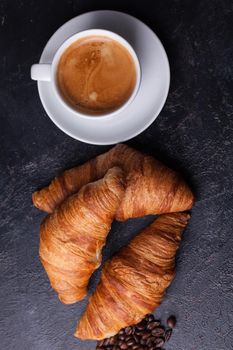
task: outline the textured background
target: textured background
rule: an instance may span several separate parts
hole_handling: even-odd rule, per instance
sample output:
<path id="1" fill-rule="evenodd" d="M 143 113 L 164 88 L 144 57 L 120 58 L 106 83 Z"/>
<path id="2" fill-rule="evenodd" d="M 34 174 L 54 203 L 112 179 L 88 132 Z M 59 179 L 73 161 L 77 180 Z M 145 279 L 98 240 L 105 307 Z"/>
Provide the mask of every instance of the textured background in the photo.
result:
<path id="1" fill-rule="evenodd" d="M 115 1 L 29 0 L 14 1 L 0 0 L 0 6 L 0 174 L 0 346 L 1 350 L 56 350 L 95 349 L 95 343 L 77 341 L 72 335 L 76 322 L 84 309 L 87 299 L 75 305 L 65 306 L 60 303 L 50 286 L 38 258 L 39 224 L 45 215 L 32 207 L 31 194 L 35 189 L 47 184 L 53 176 L 66 168 L 84 161 L 109 148 L 86 145 L 70 138 L 57 129 L 44 112 L 39 99 L 36 84 L 30 80 L 29 71 L 31 64 L 38 61 L 42 50 L 48 39 L 58 27 L 71 18 L 86 11 L 98 9 L 111 9 L 124 11 L 136 16 L 149 25 L 160 37 L 169 56 L 172 78 L 170 91 L 166 105 L 153 125 L 129 144 L 144 150 L 183 172 L 194 189 L 197 201 L 192 211 L 192 218 L 183 238 L 177 259 L 177 276 L 156 314 L 164 318 L 172 312 L 178 317 L 178 325 L 170 342 L 165 349 L 182 350 L 220 350 L 233 348 L 233 232 L 233 104 L 232 100 L 233 84 L 233 39 L 233 4 L 231 0 L 182 1 L 162 0 L 141 2 L 120 0 Z M 114 223 L 104 253 L 104 259 L 110 256 L 146 225 L 151 217 L 123 223 Z M 91 282 L 90 293 L 94 288 L 99 276 L 98 271 Z"/>

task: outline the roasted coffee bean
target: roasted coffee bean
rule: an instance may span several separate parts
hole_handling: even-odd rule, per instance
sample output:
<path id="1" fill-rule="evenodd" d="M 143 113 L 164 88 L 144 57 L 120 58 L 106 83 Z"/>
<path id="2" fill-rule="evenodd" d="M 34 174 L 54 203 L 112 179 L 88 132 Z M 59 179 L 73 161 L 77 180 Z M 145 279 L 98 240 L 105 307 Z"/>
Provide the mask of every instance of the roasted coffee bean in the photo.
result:
<path id="1" fill-rule="evenodd" d="M 134 339 L 136 343 L 139 343 L 139 338 L 135 333 L 133 336 L 133 340 Z"/>
<path id="2" fill-rule="evenodd" d="M 104 344 L 104 338 L 103 340 L 97 341 L 97 346 L 100 347 Z"/>
<path id="3" fill-rule="evenodd" d="M 142 336 L 143 341 L 144 340 L 147 340 L 151 335 L 151 333 L 149 332 L 145 332 Z"/>
<path id="4" fill-rule="evenodd" d="M 108 338 L 107 337 L 104 341 L 103 346 L 107 347 L 109 345 L 110 339 Z"/>
<path id="5" fill-rule="evenodd" d="M 128 326 L 130 327 L 126 327 L 125 330 L 125 334 L 128 335 L 132 334 L 132 327 Z"/>
<path id="6" fill-rule="evenodd" d="M 162 338 L 157 338 L 154 343 L 156 346 L 156 348 L 161 348 L 164 344 L 164 339 Z"/>
<path id="7" fill-rule="evenodd" d="M 126 337 L 125 340 L 126 342 L 130 340 L 131 338 L 132 340 L 132 335 L 130 335 Z"/>
<path id="8" fill-rule="evenodd" d="M 152 333 L 153 336 L 158 337 L 163 337 L 165 333 L 165 332 L 164 328 L 160 327 L 156 327 L 158 328 L 153 329 L 151 333 Z"/>
<path id="9" fill-rule="evenodd" d="M 142 339 L 140 340 L 140 344 L 144 346 L 145 344 L 146 346 L 146 340 Z"/>
<path id="10" fill-rule="evenodd" d="M 150 322 L 147 326 L 147 330 L 152 330 L 157 327 L 160 326 L 160 322 L 156 321 L 152 321 L 154 322 Z"/>
<path id="11" fill-rule="evenodd" d="M 135 344 L 134 338 L 133 340 L 131 337 L 131 339 L 127 341 L 127 345 L 130 346 L 136 345 Z"/>
<path id="12" fill-rule="evenodd" d="M 126 342 L 124 341 L 120 341 L 118 344 L 119 348 L 123 350 L 128 349 L 128 346 Z"/>
<path id="13" fill-rule="evenodd" d="M 147 340 L 146 345 L 150 345 L 155 341 L 156 337 L 150 336 Z"/>
<path id="14" fill-rule="evenodd" d="M 128 349 L 128 347 L 127 343 L 123 342 L 120 346 L 120 349 L 124 350 Z"/>
<path id="15" fill-rule="evenodd" d="M 122 328 L 119 332 L 119 335 L 121 335 L 125 334 L 125 330 L 123 329 Z"/>
<path id="16" fill-rule="evenodd" d="M 165 336 L 165 341 L 169 341 L 170 338 L 172 334 L 172 329 L 168 329 L 167 331 L 166 329 Z"/>
<path id="17" fill-rule="evenodd" d="M 153 314 L 149 314 L 147 315 L 146 316 L 146 321 L 151 322 L 155 319 L 154 318 Z"/>
<path id="18" fill-rule="evenodd" d="M 136 326 L 136 328 L 141 329 L 141 330 L 146 328 L 147 324 L 147 320 L 146 322 L 145 318 L 139 322 Z"/>
<path id="19" fill-rule="evenodd" d="M 117 337 L 121 340 L 124 340 L 126 335 L 124 334 L 122 334 Z"/>
<path id="20" fill-rule="evenodd" d="M 132 350 L 138 350 L 140 347 L 140 345 L 138 344 L 136 344 L 132 346 Z"/>
<path id="21" fill-rule="evenodd" d="M 109 345 L 113 345 L 116 344 L 117 340 L 117 336 L 115 334 L 113 337 L 109 338 Z"/>
<path id="22" fill-rule="evenodd" d="M 176 325 L 176 320 L 175 316 L 171 315 L 173 316 L 170 316 L 167 320 L 167 324 L 169 328 L 174 328 Z"/>
<path id="23" fill-rule="evenodd" d="M 143 330 L 136 329 L 135 332 L 136 335 L 141 336 L 143 334 Z"/>
<path id="24" fill-rule="evenodd" d="M 146 328 L 147 324 L 146 320 L 145 319 L 143 320 L 138 324 L 136 325 L 136 329 L 140 330 L 144 330 Z"/>

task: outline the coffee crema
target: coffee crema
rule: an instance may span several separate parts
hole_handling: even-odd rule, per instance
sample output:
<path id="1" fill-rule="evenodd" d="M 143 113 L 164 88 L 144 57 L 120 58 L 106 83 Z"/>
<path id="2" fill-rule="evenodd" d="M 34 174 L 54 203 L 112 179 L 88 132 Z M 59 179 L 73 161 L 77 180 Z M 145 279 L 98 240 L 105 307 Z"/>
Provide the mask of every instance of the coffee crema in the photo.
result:
<path id="1" fill-rule="evenodd" d="M 110 38 L 101 36 L 90 36 L 78 40 L 69 46 L 62 55 L 58 64 L 57 75 L 57 81 L 59 89 L 65 100 L 76 110 L 86 114 L 95 115 L 105 114 L 114 111 L 123 105 L 130 97 L 134 90 L 136 82 L 136 69 L 134 61 L 128 50 L 122 45 L 116 41 Z"/>

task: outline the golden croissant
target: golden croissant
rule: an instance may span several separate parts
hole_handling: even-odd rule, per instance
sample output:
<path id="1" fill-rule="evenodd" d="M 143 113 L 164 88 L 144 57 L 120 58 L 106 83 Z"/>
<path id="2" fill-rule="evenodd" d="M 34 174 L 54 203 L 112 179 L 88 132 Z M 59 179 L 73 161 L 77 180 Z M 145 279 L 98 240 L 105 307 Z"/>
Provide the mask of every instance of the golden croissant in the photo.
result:
<path id="1" fill-rule="evenodd" d="M 78 324 L 75 335 L 82 339 L 92 339 L 99 340 L 110 337 L 118 333 L 121 328 L 140 322 L 146 314 L 152 312 L 154 308 L 160 305 L 166 289 L 169 285 L 174 277 L 175 269 L 175 255 L 178 248 L 182 233 L 187 223 L 190 216 L 186 213 L 163 214 L 136 237 L 116 255 L 110 260 L 106 262 L 102 271 L 101 279 L 95 291 L 89 300 L 86 310 Z"/>
<path id="2" fill-rule="evenodd" d="M 70 197 L 61 204 L 52 214 L 47 216 L 41 225 L 40 236 L 40 259 L 48 275 L 52 286 L 58 294 L 60 300 L 64 303 L 73 303 L 80 300 L 86 295 L 88 282 L 92 273 L 98 268 L 101 262 L 101 250 L 105 243 L 106 238 L 109 231 L 117 209 L 123 197 L 125 185 L 123 171 L 116 167 L 109 170 L 103 179 L 85 186 L 78 193 Z"/>
<path id="3" fill-rule="evenodd" d="M 108 169 L 114 166 L 120 166 L 125 172 L 127 176 L 126 183 L 126 191 L 120 206 L 116 214 L 116 219 L 120 221 L 135 217 L 139 217 L 150 214 L 158 214 L 188 210 L 192 207 L 194 200 L 192 192 L 181 176 L 176 172 L 170 169 L 157 160 L 123 144 L 119 144 L 109 151 L 81 165 L 66 171 L 60 176 L 56 177 L 49 186 L 39 191 L 33 193 L 33 202 L 36 207 L 49 213 L 53 212 L 54 209 L 70 195 L 77 192 L 82 186 L 92 181 L 102 178 Z"/>

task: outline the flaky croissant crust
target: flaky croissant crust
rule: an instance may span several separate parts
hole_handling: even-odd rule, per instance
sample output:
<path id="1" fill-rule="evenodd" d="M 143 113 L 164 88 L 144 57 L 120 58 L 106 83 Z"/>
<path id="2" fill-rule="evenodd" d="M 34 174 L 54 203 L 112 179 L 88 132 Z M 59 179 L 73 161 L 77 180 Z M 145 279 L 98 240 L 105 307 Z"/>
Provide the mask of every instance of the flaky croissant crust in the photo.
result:
<path id="1" fill-rule="evenodd" d="M 35 206 L 40 209 L 50 213 L 62 202 L 70 195 L 79 191 L 82 186 L 103 177 L 109 168 L 116 166 L 120 166 L 125 172 L 127 176 L 127 182 L 126 191 L 116 215 L 117 220 L 123 221 L 129 218 L 138 217 L 150 214 L 157 214 L 182 211 L 190 209 L 194 201 L 193 193 L 180 175 L 167 167 L 157 160 L 123 144 L 118 144 L 109 151 L 100 155 L 80 166 L 78 166 L 66 171 L 60 176 L 55 178 L 48 187 L 33 193 L 32 199 Z"/>
<path id="2" fill-rule="evenodd" d="M 144 230 L 116 255 L 104 265 L 102 272 L 101 279 L 95 291 L 89 300 L 88 305 L 76 329 L 75 336 L 84 339 L 93 339 L 100 340 L 114 335 L 122 328 L 139 322 L 146 314 L 151 312 L 160 304 L 166 289 L 172 281 L 175 271 L 175 255 L 178 248 L 182 232 L 188 222 L 189 214 L 185 213 L 175 213 L 162 215 Z"/>
<path id="3" fill-rule="evenodd" d="M 76 194 L 68 198 L 67 200 L 42 222 L 40 233 L 40 259 L 48 275 L 52 286 L 57 292 L 60 299 L 63 303 L 72 303 L 80 300 L 87 294 L 87 285 L 90 277 L 93 272 L 101 264 L 101 250 L 105 243 L 106 237 L 109 231 L 117 209 L 122 199 L 125 188 L 125 184 L 123 171 L 116 167 L 109 170 L 103 179 L 85 186 Z"/>

